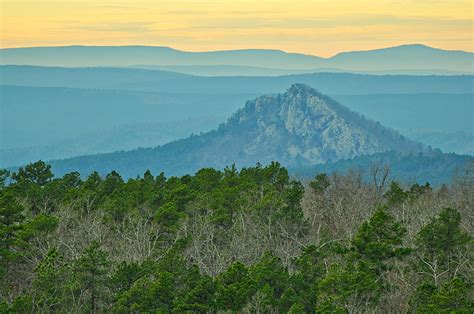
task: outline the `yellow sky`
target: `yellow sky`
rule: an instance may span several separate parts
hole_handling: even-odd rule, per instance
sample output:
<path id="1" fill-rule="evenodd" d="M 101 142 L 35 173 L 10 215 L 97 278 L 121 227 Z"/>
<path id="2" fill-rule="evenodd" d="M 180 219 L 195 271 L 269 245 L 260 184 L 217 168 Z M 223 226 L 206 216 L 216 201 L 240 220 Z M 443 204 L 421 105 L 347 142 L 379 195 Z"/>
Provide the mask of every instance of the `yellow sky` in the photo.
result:
<path id="1" fill-rule="evenodd" d="M 0 0 L 0 44 L 2 48 L 9 47 L 73 45 L 145 45 L 168 46 L 179 49 L 193 51 L 221 50 L 251 48 L 268 48 L 326 56 L 342 51 L 371 49 L 410 43 L 421 43 L 440 48 L 473 51 L 473 0 L 340 0 L 270 0 L 257 1 L 239 0 L 200 1 L 196 0 L 138 0 L 134 1 L 112 0 Z"/>

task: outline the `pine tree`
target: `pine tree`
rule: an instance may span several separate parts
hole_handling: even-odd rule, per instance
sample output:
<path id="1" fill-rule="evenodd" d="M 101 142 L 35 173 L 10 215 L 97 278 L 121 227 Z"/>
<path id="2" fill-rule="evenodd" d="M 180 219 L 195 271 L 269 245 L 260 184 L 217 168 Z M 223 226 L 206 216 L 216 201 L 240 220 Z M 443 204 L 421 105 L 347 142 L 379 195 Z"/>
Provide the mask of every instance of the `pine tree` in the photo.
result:
<path id="1" fill-rule="evenodd" d="M 345 266 L 334 265 L 318 285 L 319 295 L 319 307 L 329 309 L 337 313 L 349 303 L 354 307 L 371 305 L 376 306 L 384 292 L 388 290 L 390 282 L 385 279 L 385 274 L 390 271 L 394 259 L 399 259 L 411 252 L 408 248 L 402 247 L 403 238 L 406 229 L 382 208 L 376 211 L 368 221 L 364 222 L 352 240 L 350 249 L 346 255 L 347 262 Z"/>
<path id="2" fill-rule="evenodd" d="M 12 179 L 19 183 L 31 183 L 35 184 L 39 186 L 43 186 L 50 182 L 54 176 L 51 170 L 51 165 L 47 164 L 40 160 L 34 163 L 31 163 L 24 167 L 20 167 L 17 173 L 12 173 Z"/>
<path id="3" fill-rule="evenodd" d="M 416 239 L 418 263 L 417 267 L 420 272 L 431 279 L 433 284 L 437 286 L 441 283 L 443 278 L 451 279 L 455 277 L 463 267 L 463 266 L 469 259 L 471 253 L 468 246 L 472 241 L 472 237 L 465 231 L 460 228 L 461 216 L 458 210 L 451 208 L 446 208 L 428 224 L 421 229 Z"/>
<path id="4" fill-rule="evenodd" d="M 41 312 L 50 311 L 54 312 L 64 310 L 67 308 L 66 286 L 68 281 L 68 274 L 70 270 L 63 257 L 58 253 L 57 249 L 50 249 L 42 261 L 38 265 L 36 269 L 36 276 L 33 282 L 34 300 L 36 309 Z"/>
<path id="5" fill-rule="evenodd" d="M 10 191 L 1 191 L 0 194 L 0 279 L 2 279 L 5 274 L 10 263 L 14 262 L 19 256 L 17 252 L 13 250 L 14 246 L 18 245 L 19 238 L 19 234 L 23 227 L 22 223 L 25 219 L 23 213 L 23 207 L 18 203 L 14 194 Z"/>
<path id="6" fill-rule="evenodd" d="M 88 247 L 86 247 L 83 253 L 76 261 L 73 269 L 74 273 L 73 274 L 76 280 L 76 288 L 78 291 L 88 295 L 88 300 L 86 306 L 88 312 L 92 313 L 96 313 L 101 310 L 103 304 L 107 296 L 109 277 L 109 272 L 110 262 L 107 257 L 107 255 L 100 247 L 97 241 L 93 241 Z"/>
<path id="7" fill-rule="evenodd" d="M 228 269 L 217 277 L 216 305 L 218 309 L 223 310 L 239 311 L 245 306 L 255 292 L 255 284 L 250 276 L 249 271 L 245 265 L 240 262 L 234 262 Z"/>
<path id="8" fill-rule="evenodd" d="M 411 309 L 416 312 L 453 313 L 474 313 L 474 303 L 472 299 L 472 289 L 474 285 L 472 281 L 468 265 L 472 258 L 472 251 L 470 246 L 473 238 L 461 228 L 461 214 L 454 208 L 445 208 L 425 226 L 419 232 L 416 241 L 416 261 L 415 268 L 421 276 L 420 281 L 410 301 Z"/>

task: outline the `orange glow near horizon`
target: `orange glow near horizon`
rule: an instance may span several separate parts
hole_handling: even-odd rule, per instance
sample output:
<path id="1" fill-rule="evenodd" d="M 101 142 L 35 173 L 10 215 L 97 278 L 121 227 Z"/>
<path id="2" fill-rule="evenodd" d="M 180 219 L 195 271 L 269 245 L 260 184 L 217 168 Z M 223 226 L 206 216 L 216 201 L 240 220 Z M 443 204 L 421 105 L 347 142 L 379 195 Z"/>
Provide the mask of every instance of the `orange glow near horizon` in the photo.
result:
<path id="1" fill-rule="evenodd" d="M 473 51 L 473 2 L 469 0 L 417 0 L 339 1 L 307 0 L 293 1 L 283 0 L 261 1 L 238 0 L 230 1 L 167 0 L 161 1 L 139 0 L 135 1 L 113 0 L 0 0 L 0 47 L 58 46 L 65 45 L 143 45 L 166 46 L 189 51 L 200 51 L 256 48 L 279 49 L 286 51 L 311 54 L 328 57 L 342 51 L 363 50 L 414 43 L 419 43 L 443 49 Z"/>

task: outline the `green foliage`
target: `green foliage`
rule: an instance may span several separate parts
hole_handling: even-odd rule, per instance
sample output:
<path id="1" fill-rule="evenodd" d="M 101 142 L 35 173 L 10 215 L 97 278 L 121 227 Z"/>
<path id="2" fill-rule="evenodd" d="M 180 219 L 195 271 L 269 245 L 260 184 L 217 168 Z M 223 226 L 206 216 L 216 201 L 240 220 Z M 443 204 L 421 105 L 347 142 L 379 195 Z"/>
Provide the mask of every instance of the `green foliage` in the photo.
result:
<path id="1" fill-rule="evenodd" d="M 111 173 L 107 174 L 103 183 L 102 187 L 104 194 L 109 195 L 110 195 L 115 191 L 121 187 L 123 186 L 124 182 L 122 178 L 117 172 L 113 171 Z"/>
<path id="2" fill-rule="evenodd" d="M 18 235 L 20 239 L 24 242 L 28 241 L 32 238 L 36 236 L 44 235 L 54 230 L 57 226 L 58 222 L 58 218 L 54 216 L 44 214 L 40 214 L 29 220 L 24 223 L 21 230 Z"/>
<path id="3" fill-rule="evenodd" d="M 304 187 L 300 182 L 296 181 L 289 182 L 289 186 L 284 193 L 284 199 L 286 206 L 283 207 L 283 210 L 279 218 L 286 219 L 296 222 L 303 220 L 303 214 L 302 209 L 300 204 L 304 194 Z"/>
<path id="4" fill-rule="evenodd" d="M 333 266 L 318 285 L 318 292 L 319 304 L 318 308 L 325 309 L 330 309 L 339 312 L 344 309 L 346 304 L 350 303 L 361 304 L 370 304 L 375 307 L 382 293 L 381 285 L 378 282 L 378 277 L 372 272 L 359 269 L 353 265 L 349 265 L 345 268 L 338 266 Z"/>
<path id="5" fill-rule="evenodd" d="M 300 303 L 299 302 L 301 298 L 292 287 L 288 287 L 283 293 L 278 301 L 278 307 L 281 312 L 286 312 L 290 311 L 293 306 L 295 306 L 295 310 L 301 308 L 298 306 L 302 306 L 303 308 L 302 312 L 304 312 L 304 305 Z"/>
<path id="6" fill-rule="evenodd" d="M 62 179 L 62 182 L 63 186 L 67 189 L 73 189 L 78 188 L 81 186 L 82 182 L 80 175 L 78 172 L 70 172 L 72 173 L 65 174 Z"/>
<path id="7" fill-rule="evenodd" d="M 98 173 L 96 172 L 92 172 L 87 178 L 85 182 L 84 183 L 84 188 L 87 190 L 99 191 L 100 188 L 102 184 L 102 179 Z"/>
<path id="8" fill-rule="evenodd" d="M 40 160 L 40 161 L 30 164 L 24 167 L 20 167 L 17 173 L 12 173 L 12 179 L 21 184 L 24 183 L 31 183 L 35 184 L 39 186 L 44 186 L 53 179 L 53 175 L 51 170 L 51 166 L 47 164 Z"/>
<path id="9" fill-rule="evenodd" d="M 274 306 L 278 306 L 278 299 L 281 297 L 289 283 L 289 277 L 287 269 L 283 265 L 280 259 L 268 253 L 266 253 L 257 264 L 253 265 L 250 269 L 250 276 L 255 284 L 255 288 L 258 290 L 264 291 L 268 305 Z"/>
<path id="10" fill-rule="evenodd" d="M 325 275 L 326 273 L 326 266 L 324 262 L 325 256 L 330 253 L 321 249 L 313 245 L 303 248 L 302 254 L 298 258 L 293 261 L 296 270 L 290 279 L 292 287 L 296 292 L 297 298 L 292 300 L 292 304 L 298 302 L 304 305 L 306 311 L 311 312 L 316 308 L 318 289 L 318 285 Z"/>
<path id="11" fill-rule="evenodd" d="M 155 215 L 155 219 L 160 226 L 162 227 L 165 232 L 175 232 L 178 227 L 178 220 L 184 215 L 177 210 L 177 206 L 173 203 L 167 203 L 160 207 Z"/>
<path id="12" fill-rule="evenodd" d="M 2 191 L 0 194 L 0 278 L 2 278 L 5 274 L 9 264 L 18 258 L 18 253 L 13 249 L 18 243 L 20 239 L 19 234 L 23 228 L 22 224 L 25 218 L 22 213 L 23 209 L 21 205 L 17 201 L 15 195 L 10 191 Z"/>
<path id="13" fill-rule="evenodd" d="M 175 308 L 179 312 L 206 313 L 207 313 L 214 308 L 214 304 L 215 284 L 212 278 L 208 276 L 203 276 L 196 283 L 182 298 Z"/>
<path id="14" fill-rule="evenodd" d="M 432 192 L 432 188 L 428 182 L 427 181 L 424 185 L 420 185 L 417 183 L 413 184 L 410 188 L 409 192 L 413 199 L 421 196 Z"/>
<path id="15" fill-rule="evenodd" d="M 10 177 L 10 172 L 8 170 L 4 169 L 0 169 L 0 191 L 3 190 L 6 186 L 7 179 Z"/>
<path id="16" fill-rule="evenodd" d="M 411 308 L 419 312 L 452 313 L 472 313 L 474 309 L 474 303 L 472 299 L 472 290 L 473 286 L 469 268 L 465 266 L 471 259 L 470 245 L 473 238 L 461 228 L 461 215 L 456 209 L 445 208 L 425 226 L 419 232 L 416 239 L 416 249 L 417 257 L 415 268 L 421 276 L 419 285 L 410 301 Z"/>
<path id="17" fill-rule="evenodd" d="M 36 276 L 33 282 L 34 300 L 36 309 L 41 312 L 48 311 L 59 311 L 62 307 L 64 310 L 65 303 L 67 296 L 66 292 L 67 290 L 66 284 L 68 280 L 68 274 L 71 270 L 62 256 L 60 256 L 57 249 L 50 249 L 44 259 L 39 263 L 36 269 Z"/>
<path id="18" fill-rule="evenodd" d="M 106 300 L 108 296 L 109 284 L 110 261 L 108 260 L 107 255 L 100 247 L 98 242 L 94 241 L 90 245 L 86 247 L 83 253 L 75 262 L 73 266 L 74 278 L 74 290 L 78 295 L 85 295 L 88 300 L 86 306 L 87 311 L 94 313 L 103 308 L 103 300 Z"/>
<path id="19" fill-rule="evenodd" d="M 125 291 L 131 288 L 134 283 L 142 276 L 145 271 L 143 266 L 137 263 L 133 263 L 121 262 L 117 267 L 110 280 L 110 284 L 111 288 L 116 295 L 119 295 Z"/>
<path id="20" fill-rule="evenodd" d="M 404 191 L 397 182 L 392 181 L 390 185 L 390 189 L 384 195 L 387 200 L 388 206 L 394 206 L 403 204 L 409 201 L 413 201 L 418 198 L 426 194 L 431 193 L 432 189 L 429 183 L 426 183 L 423 185 L 416 183 L 411 186 L 409 190 Z"/>
<path id="21" fill-rule="evenodd" d="M 117 312 L 126 312 L 130 311 L 137 312 L 169 312 L 172 308 L 173 293 L 172 289 L 173 285 L 173 281 L 172 274 L 166 272 L 162 273 L 158 273 L 155 278 L 143 277 L 137 280 L 129 290 L 127 290 L 117 302 L 114 311 Z"/>
<path id="22" fill-rule="evenodd" d="M 180 312 L 192 312 L 205 313 L 214 307 L 215 282 L 210 276 L 201 275 L 197 267 L 187 267 L 184 262 L 176 252 L 172 252 L 156 263 L 152 262 L 141 265 L 121 265 L 117 273 L 113 278 L 113 281 L 119 289 L 118 297 L 113 309 L 116 312 L 138 311 L 139 312 L 169 312 L 173 310 Z"/>
<path id="23" fill-rule="evenodd" d="M 405 228 L 382 208 L 376 211 L 368 221 L 364 222 L 352 240 L 350 249 L 346 254 L 347 262 L 346 266 L 333 266 L 323 279 L 318 283 L 319 303 L 318 311 L 343 312 L 347 304 L 351 304 L 356 307 L 366 304 L 376 306 L 384 292 L 389 288 L 389 281 L 383 277 L 391 268 L 394 259 L 401 259 L 411 251 L 407 248 L 402 247 L 403 237 L 406 232 Z"/>
<path id="24" fill-rule="evenodd" d="M 448 281 L 439 288 L 432 284 L 426 283 L 419 285 L 410 301 L 411 309 L 413 312 L 422 313 L 474 313 L 474 302 L 472 298 L 472 292 L 473 284 L 466 281 L 460 278 L 455 278 L 450 281 Z"/>
<path id="25" fill-rule="evenodd" d="M 234 262 L 227 270 L 219 275 L 216 279 L 216 283 L 217 287 L 216 292 L 216 305 L 218 309 L 225 310 L 239 311 L 246 305 L 250 298 L 256 291 L 256 285 L 254 281 L 250 276 L 248 268 L 240 262 Z"/>
<path id="26" fill-rule="evenodd" d="M 391 181 L 390 188 L 384 195 L 387 200 L 389 205 L 395 205 L 402 204 L 408 199 L 409 195 L 408 193 L 403 190 L 397 182 L 392 182 Z"/>
<path id="27" fill-rule="evenodd" d="M 24 257 L 29 248 L 29 242 L 32 238 L 47 234 L 56 228 L 58 222 L 57 218 L 47 215 L 42 214 L 28 219 L 23 214 L 24 209 L 17 200 L 12 190 L 7 189 L 0 192 L 0 287 L 0 292 L 5 293 L 14 288 L 16 279 L 13 272 L 8 273 L 12 268 L 19 267 L 24 261 Z"/>
<path id="28" fill-rule="evenodd" d="M 378 209 L 367 222 L 363 223 L 358 232 L 352 240 L 351 257 L 357 264 L 359 268 L 372 272 L 377 275 L 380 275 L 387 270 L 389 260 L 402 257 L 410 252 L 410 250 L 401 246 L 406 229 L 383 209 Z"/>
<path id="29" fill-rule="evenodd" d="M 25 313 L 32 312 L 34 308 L 33 307 L 33 301 L 31 295 L 25 294 L 21 294 L 14 299 L 8 311 L 8 313 Z"/>
<path id="30" fill-rule="evenodd" d="M 266 166 L 258 165 L 238 170 L 234 165 L 221 171 L 208 168 L 182 177 L 153 176 L 149 170 L 143 176 L 125 181 L 115 170 L 103 178 L 94 172 L 83 181 L 76 171 L 54 179 L 47 165 L 40 162 L 27 166 L 16 174 L 14 181 L 0 187 L 0 313 L 32 312 L 203 313 L 233 312 L 292 313 L 338 313 L 379 311 L 405 280 L 416 287 L 409 304 L 411 312 L 456 313 L 472 313 L 471 239 L 471 235 L 461 227 L 461 215 L 456 209 L 447 208 L 421 229 L 416 238 L 405 239 L 405 226 L 391 215 L 386 208 L 380 208 L 349 237 L 337 237 L 319 233 L 318 225 L 327 223 L 312 214 L 313 208 L 302 208 L 302 197 L 328 198 L 333 193 L 347 193 L 329 187 L 329 178 L 324 174 L 319 175 L 309 184 L 314 193 L 305 193 L 302 183 L 290 179 L 287 170 L 276 162 Z M 393 183 L 385 197 L 390 210 L 397 213 L 397 206 L 409 207 L 431 195 L 438 197 L 439 191 L 432 193 L 429 184 L 412 186 L 409 190 L 403 190 L 398 183 Z M 342 202 L 340 208 L 333 208 L 335 202 L 327 202 L 328 217 L 331 211 L 349 210 Z M 337 196 L 343 202 L 354 194 L 342 194 Z M 414 245 L 412 257 L 406 258 L 411 251 L 409 245 Z M 444 194 L 452 193 L 446 186 Z"/>
<path id="31" fill-rule="evenodd" d="M 468 246 L 472 241 L 472 237 L 460 227 L 461 219 L 461 215 L 456 209 L 446 208 L 428 224 L 421 229 L 416 240 L 417 248 L 416 250 L 419 260 L 417 267 L 423 274 L 427 274 L 430 279 L 433 279 L 433 284 L 438 285 L 440 278 L 453 278 L 459 271 L 464 263 L 469 260 L 471 253 Z"/>
<path id="32" fill-rule="evenodd" d="M 289 314 L 294 314 L 305 313 L 305 306 L 300 303 L 295 303 L 289 308 L 288 313 Z"/>
<path id="33" fill-rule="evenodd" d="M 313 179 L 315 180 L 310 181 L 309 186 L 311 187 L 313 191 L 317 193 L 321 193 L 325 191 L 330 185 L 330 182 L 328 177 L 326 173 L 320 173 Z"/>

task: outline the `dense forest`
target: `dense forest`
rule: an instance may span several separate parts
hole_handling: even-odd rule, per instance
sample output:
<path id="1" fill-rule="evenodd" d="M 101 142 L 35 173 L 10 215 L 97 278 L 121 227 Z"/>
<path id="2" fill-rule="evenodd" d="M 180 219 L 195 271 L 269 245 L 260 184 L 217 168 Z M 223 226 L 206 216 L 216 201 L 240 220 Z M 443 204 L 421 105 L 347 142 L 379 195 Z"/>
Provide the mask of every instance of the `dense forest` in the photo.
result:
<path id="1" fill-rule="evenodd" d="M 18 169 L 14 174 L 0 169 L 0 313 L 58 312 L 91 313 L 113 312 L 122 313 L 359 313 L 363 312 L 398 313 L 474 313 L 472 258 L 474 179 L 472 171 L 457 175 L 450 183 L 434 188 L 428 183 L 408 185 L 389 180 L 389 167 L 375 164 L 368 173 L 353 171 L 331 174 L 320 173 L 311 180 L 300 182 L 290 177 L 287 170 L 277 163 L 238 169 L 230 166 L 221 171 L 206 167 L 191 175 L 173 177 L 145 172 L 143 176 L 125 180 L 115 170 L 102 177 L 96 172 L 83 179 L 76 171 L 55 179 L 49 165 L 39 161 Z"/>

